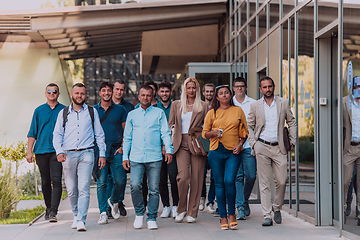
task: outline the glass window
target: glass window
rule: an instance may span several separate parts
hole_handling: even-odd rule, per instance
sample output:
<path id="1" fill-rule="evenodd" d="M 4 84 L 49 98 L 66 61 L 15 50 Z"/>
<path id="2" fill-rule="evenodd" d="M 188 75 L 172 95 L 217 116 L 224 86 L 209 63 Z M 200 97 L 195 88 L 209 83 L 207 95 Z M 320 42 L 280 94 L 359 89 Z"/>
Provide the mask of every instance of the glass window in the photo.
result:
<path id="1" fill-rule="evenodd" d="M 357 190 L 360 183 L 360 155 L 360 145 L 356 145 L 360 140 L 360 94 L 360 40 L 359 31 L 360 9 L 360 3 L 356 1 L 345 0 L 343 12 L 344 13 L 343 26 L 343 117 L 344 138 L 343 147 L 343 171 L 345 207 L 345 212 L 347 219 L 344 229 L 360 236 L 360 229 L 357 225 L 358 209 L 356 205 L 360 194 Z"/>
<path id="2" fill-rule="evenodd" d="M 259 14 L 259 38 L 265 34 L 267 30 L 267 20 L 266 11 L 266 7 L 264 7 L 262 11 Z"/>
<path id="3" fill-rule="evenodd" d="M 250 46 L 254 43 L 256 42 L 256 19 L 254 18 L 250 23 L 249 25 L 250 29 L 249 36 L 250 34 L 249 38 L 250 36 Z"/>
<path id="4" fill-rule="evenodd" d="M 293 11 L 293 9 L 295 5 L 295 1 L 293 0 L 283 0 L 283 17 L 287 15 L 285 14 L 288 14 L 292 9 Z"/>
<path id="5" fill-rule="evenodd" d="M 272 0 L 270 3 L 270 28 L 272 28 L 279 20 L 279 0 Z"/>
<path id="6" fill-rule="evenodd" d="M 280 80 L 281 82 L 280 75 L 280 29 L 278 28 L 277 30 L 272 33 L 269 37 L 269 48 L 269 58 L 268 62 L 269 66 L 269 76 L 274 80 L 275 84 L 275 95 L 279 95 L 281 90 L 280 87 Z"/>
<path id="7" fill-rule="evenodd" d="M 318 30 L 320 30 L 338 18 L 338 1 L 326 0 L 318 0 Z M 311 9 L 307 9 L 310 11 L 311 11 Z"/>
<path id="8" fill-rule="evenodd" d="M 262 41 L 261 41 L 258 46 L 258 57 L 257 68 L 263 67 L 261 68 L 266 68 L 267 58 L 267 46 L 266 39 Z"/>

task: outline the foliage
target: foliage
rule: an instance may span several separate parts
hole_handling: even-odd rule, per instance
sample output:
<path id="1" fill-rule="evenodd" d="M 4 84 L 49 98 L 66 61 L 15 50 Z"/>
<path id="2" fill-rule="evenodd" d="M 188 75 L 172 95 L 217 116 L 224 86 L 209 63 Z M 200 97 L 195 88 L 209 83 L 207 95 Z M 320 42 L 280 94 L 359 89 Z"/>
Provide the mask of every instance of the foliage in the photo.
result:
<path id="1" fill-rule="evenodd" d="M 309 164 L 313 165 L 314 163 L 314 142 L 313 144 L 314 139 L 312 135 L 311 137 L 300 137 L 299 140 L 299 161 L 300 163 Z"/>
<path id="2" fill-rule="evenodd" d="M 36 171 L 37 180 L 37 184 L 35 184 L 35 180 L 34 173 L 33 171 L 28 171 L 28 172 L 20 176 L 19 180 L 19 184 L 18 186 L 20 190 L 23 195 L 29 195 L 33 194 L 34 196 L 36 193 L 36 186 L 40 185 L 41 183 L 40 179 L 40 175 L 39 171 Z"/>
<path id="3" fill-rule="evenodd" d="M 25 159 L 27 155 L 27 143 L 22 142 L 24 141 L 20 141 L 16 144 L 18 145 L 16 147 L 14 142 L 9 146 L 7 148 L 6 143 L 4 147 L 1 147 L 0 145 L 0 156 L 1 156 L 6 160 L 12 161 L 13 162 L 17 162 Z M 1 168 L 1 164 L 0 166 Z"/>
<path id="4" fill-rule="evenodd" d="M 6 163 L 4 168 L 2 168 L 2 172 L 0 176 L 0 219 L 7 216 L 10 212 L 11 210 L 15 208 L 15 207 L 18 202 L 17 195 L 16 178 L 13 174 L 11 170 L 11 165 L 9 162 L 7 165 Z"/>
<path id="5" fill-rule="evenodd" d="M 67 63 L 68 63 L 71 74 L 74 81 L 75 82 L 83 82 L 84 74 L 84 60 L 82 59 L 77 59 L 75 60 L 68 60 Z"/>
<path id="6" fill-rule="evenodd" d="M 38 206 L 36 207 L 31 209 L 19 210 L 16 212 L 11 212 L 9 218 L 3 219 L 0 220 L 0 224 L 27 224 L 30 222 L 46 210 L 46 208 L 42 206 Z"/>

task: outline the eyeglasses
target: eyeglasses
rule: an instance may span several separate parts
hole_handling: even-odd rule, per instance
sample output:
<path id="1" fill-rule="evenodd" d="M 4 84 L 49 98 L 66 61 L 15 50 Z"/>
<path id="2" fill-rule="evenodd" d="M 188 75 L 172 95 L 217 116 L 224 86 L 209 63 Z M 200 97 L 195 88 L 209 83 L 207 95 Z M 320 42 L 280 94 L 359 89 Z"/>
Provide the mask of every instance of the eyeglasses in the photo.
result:
<path id="1" fill-rule="evenodd" d="M 46 92 L 49 94 L 54 93 L 52 94 L 56 94 L 59 92 L 56 90 L 47 90 Z"/>
<path id="2" fill-rule="evenodd" d="M 229 85 L 220 85 L 215 88 L 217 89 L 225 87 L 229 87 Z"/>
<path id="3" fill-rule="evenodd" d="M 246 86 L 244 85 L 235 85 L 234 88 L 244 88 Z"/>

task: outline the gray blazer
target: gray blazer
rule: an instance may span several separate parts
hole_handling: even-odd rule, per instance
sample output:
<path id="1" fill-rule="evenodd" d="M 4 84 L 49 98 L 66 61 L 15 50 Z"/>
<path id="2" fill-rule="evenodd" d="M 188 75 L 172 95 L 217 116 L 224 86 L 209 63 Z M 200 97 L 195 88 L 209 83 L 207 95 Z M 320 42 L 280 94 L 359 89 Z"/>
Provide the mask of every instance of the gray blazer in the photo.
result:
<path id="1" fill-rule="evenodd" d="M 284 144 L 283 135 L 283 129 L 285 125 L 285 118 L 289 129 L 289 135 L 290 143 L 295 145 L 296 141 L 296 137 L 297 127 L 294 117 L 290 109 L 288 100 L 277 96 L 275 96 L 276 105 L 277 109 L 278 123 L 278 141 L 281 153 L 283 154 L 287 154 Z M 264 129 L 265 125 L 264 103 L 262 98 L 254 102 L 250 106 L 250 111 L 248 116 L 247 123 L 249 134 L 248 138 L 249 144 L 252 150 L 252 155 L 255 155 L 254 148 L 255 143 L 257 142 L 260 135 Z"/>

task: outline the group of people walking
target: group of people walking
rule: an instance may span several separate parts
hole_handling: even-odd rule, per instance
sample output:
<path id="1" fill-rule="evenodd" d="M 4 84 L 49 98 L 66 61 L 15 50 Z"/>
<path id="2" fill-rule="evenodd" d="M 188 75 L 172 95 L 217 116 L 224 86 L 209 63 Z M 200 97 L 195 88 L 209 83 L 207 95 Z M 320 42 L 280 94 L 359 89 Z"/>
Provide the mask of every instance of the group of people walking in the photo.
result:
<path id="1" fill-rule="evenodd" d="M 89 204 L 91 175 L 97 180 L 97 195 L 100 214 L 98 224 L 107 224 L 109 217 L 117 219 L 128 214 L 123 203 L 127 179 L 126 174 L 130 170 L 131 195 L 135 212 L 134 229 L 142 228 L 145 213 L 147 210 L 147 229 L 158 229 L 156 221 L 160 197 L 163 204 L 163 211 L 160 217 L 172 217 L 178 222 L 195 223 L 199 210 L 204 210 L 206 206 L 211 214 L 215 212 L 215 197 L 219 213 L 221 229 L 235 229 L 238 225 L 237 220 L 244 220 L 250 215 L 249 198 L 258 172 L 261 201 L 264 218 L 263 226 L 273 225 L 272 214 L 270 182 L 273 175 L 275 182 L 274 221 L 279 224 L 282 222 L 280 212 L 284 197 L 287 172 L 287 153 L 289 149 L 285 149 L 283 131 L 286 122 L 288 128 L 291 151 L 296 141 L 296 123 L 290 109 L 288 100 L 274 96 L 275 85 L 272 79 L 266 76 L 261 78 L 259 85 L 263 97 L 256 101 L 246 96 L 247 82 L 242 76 L 234 79 L 232 89 L 227 85 L 216 86 L 207 83 L 203 88 L 205 101 L 201 100 L 200 83 L 194 78 L 187 78 L 182 86 L 181 98 L 171 102 L 171 83 L 165 80 L 157 86 L 154 82 L 148 82 L 141 86 L 138 96 L 140 103 L 134 108 L 132 104 L 123 99 L 126 84 L 122 81 L 101 83 L 99 93 L 102 101 L 93 107 L 86 105 L 86 88 L 81 82 L 74 85 L 71 93 L 72 103 L 67 107 L 58 103 L 59 89 L 57 85 L 52 83 L 46 87 L 47 102 L 35 110 L 28 136 L 28 162 L 33 162 L 33 152 L 40 170 L 46 209 L 45 219 L 55 223 L 61 194 L 61 177 L 63 172 L 74 219 L 71 228 L 84 232 Z M 208 168 L 211 168 L 211 185 L 209 189 L 208 202 L 205 206 L 206 192 L 205 178 Z M 172 201 L 171 209 L 168 185 L 168 177 L 170 181 Z M 205 152 L 207 138 L 209 142 L 209 152 Z"/>

